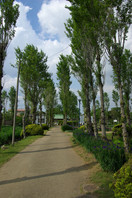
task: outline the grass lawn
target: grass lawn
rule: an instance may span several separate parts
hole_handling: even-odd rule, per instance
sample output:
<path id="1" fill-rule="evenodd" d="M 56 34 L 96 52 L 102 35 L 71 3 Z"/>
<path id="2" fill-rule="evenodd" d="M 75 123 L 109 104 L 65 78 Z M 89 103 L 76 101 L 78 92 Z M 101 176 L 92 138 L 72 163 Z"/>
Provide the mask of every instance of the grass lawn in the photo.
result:
<path id="1" fill-rule="evenodd" d="M 39 138 L 44 137 L 39 135 L 37 136 L 29 136 L 25 139 L 23 139 L 15 143 L 14 146 L 10 145 L 6 145 L 4 150 L 0 148 L 0 167 L 6 162 L 11 159 L 11 158 L 22 150 L 27 146 L 32 143 Z"/>
<path id="2" fill-rule="evenodd" d="M 113 193 L 112 189 L 109 188 L 109 184 L 112 183 L 113 179 L 113 174 L 111 173 L 104 172 L 104 171 L 100 169 L 100 170 L 95 173 L 91 176 L 91 181 L 95 183 L 100 186 L 99 190 L 95 191 L 94 194 L 97 195 L 98 198 L 114 198 L 114 191 Z"/>

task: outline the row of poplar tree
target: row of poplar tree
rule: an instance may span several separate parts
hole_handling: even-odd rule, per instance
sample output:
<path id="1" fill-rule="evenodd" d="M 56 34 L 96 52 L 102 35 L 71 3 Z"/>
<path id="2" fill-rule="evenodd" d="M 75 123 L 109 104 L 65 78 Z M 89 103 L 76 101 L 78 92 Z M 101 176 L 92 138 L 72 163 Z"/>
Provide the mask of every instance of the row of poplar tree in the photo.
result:
<path id="1" fill-rule="evenodd" d="M 47 60 L 47 56 L 43 51 L 39 51 L 38 48 L 32 45 L 27 45 L 23 51 L 19 48 L 15 49 L 16 59 L 16 64 L 13 66 L 19 68 L 20 76 L 20 83 L 23 91 L 24 97 L 25 108 L 25 112 L 24 116 L 27 121 L 29 117 L 29 107 L 30 107 L 33 118 L 32 122 L 35 123 L 37 110 L 39 107 L 40 117 L 40 122 L 42 119 L 42 106 L 44 103 L 46 108 L 47 122 L 50 125 L 52 125 L 53 119 L 53 108 L 56 101 L 56 92 L 54 84 L 51 75 L 48 71 Z M 3 91 L 2 83 L 3 71 L 4 63 L 8 46 L 11 41 L 15 35 L 15 29 L 17 20 L 19 16 L 19 5 L 14 3 L 14 0 L 1 0 L 0 3 L 0 129 L 2 125 L 2 101 L 4 103 L 7 97 L 6 91 Z M 13 112 L 13 106 L 12 109 Z"/>
<path id="2" fill-rule="evenodd" d="M 71 43 L 70 45 L 72 49 L 72 55 L 67 57 L 68 64 L 70 64 L 72 71 L 77 78 L 81 85 L 80 95 L 82 99 L 85 114 L 85 118 L 86 128 L 89 133 L 93 133 L 92 126 L 90 105 L 92 101 L 93 111 L 93 117 L 94 133 L 97 138 L 98 135 L 96 117 L 96 107 L 95 102 L 98 89 L 100 93 L 101 113 L 101 124 L 102 136 L 106 138 L 105 114 L 104 103 L 104 93 L 103 89 L 104 83 L 104 69 L 103 60 L 105 56 L 110 64 L 113 70 L 113 80 L 115 88 L 119 92 L 121 115 L 121 120 L 123 132 L 123 136 L 124 146 L 127 153 L 129 149 L 128 131 L 127 133 L 126 123 L 130 124 L 130 97 L 132 93 L 132 55 L 131 51 L 125 48 L 125 42 L 127 39 L 127 35 L 132 22 L 132 1 L 128 0 L 67 0 L 70 2 L 70 6 L 65 7 L 70 11 L 70 17 L 65 24 L 67 37 L 70 39 Z M 127 111 L 125 114 L 125 108 L 126 107 Z"/>
<path id="3" fill-rule="evenodd" d="M 16 60 L 16 64 L 11 66 L 18 68 L 18 81 L 20 77 L 20 83 L 24 97 L 25 110 L 24 117 L 24 121 L 28 123 L 29 121 L 29 114 L 32 115 L 32 123 L 35 123 L 36 119 L 37 112 L 39 111 L 40 125 L 42 120 L 42 107 L 44 104 L 46 111 L 46 120 L 48 125 L 51 126 L 53 125 L 54 114 L 55 110 L 57 113 L 58 111 L 62 113 L 66 110 L 68 113 L 69 117 L 73 117 L 78 119 L 79 111 L 77 107 L 77 98 L 75 94 L 71 91 L 68 99 L 71 104 L 69 108 L 64 104 L 62 100 L 62 109 L 58 108 L 61 106 L 57 105 L 57 96 L 55 86 L 52 78 L 52 74 L 48 72 L 48 67 L 47 62 L 48 58 L 44 52 L 38 50 L 38 48 L 33 45 L 27 45 L 22 51 L 19 47 L 15 49 Z M 0 129 L 2 125 L 2 103 L 3 105 L 3 111 L 5 111 L 6 99 L 8 98 L 7 93 L 4 89 L 2 92 L 3 87 L 2 86 L 2 82 L 4 62 L 8 45 L 15 35 L 15 30 L 16 24 L 19 14 L 19 6 L 16 4 L 14 4 L 14 0 L 8 0 L 6 1 L 2 0 L 0 3 L 0 12 L 1 10 L 0 19 L 1 23 L 0 24 L 0 67 L 1 70 L 0 75 L 1 84 L 0 82 Z M 13 99 L 10 103 L 11 110 L 13 114 L 14 108 L 15 98 L 16 92 L 13 86 L 11 89 L 11 95 Z M 8 95 L 10 96 L 10 91 Z"/>
<path id="4" fill-rule="evenodd" d="M 71 41 L 72 55 L 64 57 L 63 55 L 60 56 L 60 60 L 57 67 L 57 75 L 60 82 L 59 86 L 60 90 L 60 99 L 61 99 L 65 114 L 65 121 L 66 119 L 66 114 L 67 100 L 64 99 L 68 89 L 71 83 L 69 77 L 67 78 L 65 74 L 63 75 L 59 65 L 63 65 L 65 67 L 70 65 L 73 72 L 78 79 L 81 85 L 80 95 L 82 99 L 85 115 L 86 128 L 89 133 L 93 133 L 92 128 L 91 113 L 90 106 L 91 100 L 93 105 L 93 115 L 94 133 L 96 137 L 98 136 L 96 117 L 96 108 L 95 101 L 98 88 L 100 92 L 101 114 L 101 124 L 102 136 L 106 137 L 104 101 L 103 87 L 104 85 L 104 77 L 102 60 L 105 55 L 113 68 L 113 79 L 115 87 L 118 90 L 120 98 L 121 120 L 122 123 L 124 146 L 127 153 L 129 149 L 128 133 L 126 127 L 126 117 L 130 124 L 130 106 L 129 108 L 130 95 L 132 91 L 132 55 L 130 51 L 125 48 L 125 42 L 127 39 L 127 34 L 132 22 L 132 1 L 128 0 L 83 0 L 68 0 L 71 4 L 68 8 L 70 11 L 71 18 L 67 20 L 66 26 L 66 34 Z M 37 105 L 39 104 L 40 112 L 42 107 L 42 98 L 47 97 L 47 102 L 52 101 L 48 95 L 50 90 L 47 86 L 51 87 L 51 97 L 53 97 L 55 90 L 51 74 L 48 73 L 47 58 L 45 54 L 42 51 L 38 52 L 38 49 L 31 45 L 27 45 L 23 52 L 18 47 L 16 50 L 16 55 L 17 61 L 16 66 L 20 65 L 20 81 L 25 97 L 25 107 L 28 107 L 27 103 L 31 103 L 33 115 L 33 123 L 35 119 Z M 9 43 L 15 34 L 15 28 L 17 19 L 19 15 L 18 6 L 13 4 L 15 0 L 2 0 L 0 3 L 1 14 L 0 12 L 0 90 L 0 127 L 2 123 L 2 106 L 1 99 L 3 70 L 4 62 L 6 55 L 6 51 Z M 45 97 L 42 96 L 45 87 Z M 125 115 L 125 106 L 127 106 L 127 112 Z M 63 83 L 65 78 L 67 84 Z"/>

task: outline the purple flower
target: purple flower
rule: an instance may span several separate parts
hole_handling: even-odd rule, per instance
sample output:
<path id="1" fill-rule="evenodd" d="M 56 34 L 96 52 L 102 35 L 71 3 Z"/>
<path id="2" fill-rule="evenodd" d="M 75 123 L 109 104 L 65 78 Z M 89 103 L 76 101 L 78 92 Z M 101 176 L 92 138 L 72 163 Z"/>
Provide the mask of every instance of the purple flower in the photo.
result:
<path id="1" fill-rule="evenodd" d="M 103 149 L 107 148 L 107 146 L 103 146 Z"/>

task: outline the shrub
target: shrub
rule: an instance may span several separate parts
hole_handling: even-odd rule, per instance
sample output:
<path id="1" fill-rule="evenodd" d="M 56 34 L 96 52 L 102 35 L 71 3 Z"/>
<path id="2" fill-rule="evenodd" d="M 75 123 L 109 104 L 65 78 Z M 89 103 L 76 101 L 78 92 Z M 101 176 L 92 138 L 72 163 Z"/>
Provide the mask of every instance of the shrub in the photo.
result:
<path id="1" fill-rule="evenodd" d="M 82 127 L 81 125 L 79 129 L 83 131 L 84 133 L 85 129 L 85 125 L 82 125 Z"/>
<path id="2" fill-rule="evenodd" d="M 122 124 L 116 124 L 118 125 L 114 125 L 114 127 L 112 129 L 112 135 L 114 136 L 118 136 L 122 137 Z"/>
<path id="3" fill-rule="evenodd" d="M 62 125 L 63 124 L 63 120 L 59 120 L 58 123 L 58 125 Z"/>
<path id="4" fill-rule="evenodd" d="M 36 124 L 29 124 L 31 125 L 27 125 L 25 128 L 25 135 L 28 136 L 41 135 L 43 135 L 43 131 L 44 132 L 41 126 Z M 21 132 L 21 136 L 23 136 L 23 129 Z"/>
<path id="5" fill-rule="evenodd" d="M 75 130 L 73 133 L 74 138 L 85 147 L 88 151 L 93 153 L 95 156 L 95 157 L 100 164 L 104 171 L 107 171 L 116 172 L 126 161 L 125 153 L 124 148 L 120 147 L 117 145 L 101 139 L 101 138 L 96 139 L 95 137 L 90 135 L 87 133 L 85 133 L 78 129 L 79 130 Z"/>
<path id="6" fill-rule="evenodd" d="M 121 169 L 114 174 L 114 180 L 112 184 L 109 186 L 113 189 L 115 197 L 116 198 L 131 198 L 132 196 L 132 158 L 128 163 L 124 165 Z"/>
<path id="7" fill-rule="evenodd" d="M 115 125 L 112 129 L 113 134 L 112 132 L 113 137 L 114 136 L 117 136 L 122 137 L 122 124 L 119 124 Z M 126 125 L 127 130 L 129 137 L 132 136 L 132 126 Z"/>
<path id="8" fill-rule="evenodd" d="M 62 125 L 61 129 L 63 130 L 61 131 L 73 130 L 73 127 L 69 125 Z"/>
<path id="9" fill-rule="evenodd" d="M 67 121 L 67 124 L 73 126 L 78 126 L 79 122 L 78 124 L 78 121 Z"/>
<path id="10" fill-rule="evenodd" d="M 16 126 L 22 126 L 22 117 L 18 116 L 16 116 Z"/>
<path id="11" fill-rule="evenodd" d="M 49 130 L 49 128 L 47 124 L 42 124 L 42 129 L 45 130 Z"/>
<path id="12" fill-rule="evenodd" d="M 0 146 L 4 144 L 9 144 L 12 140 L 12 133 L 13 127 L 11 126 L 3 126 L 1 131 L 0 134 Z M 15 130 L 15 140 L 20 140 L 21 139 L 20 132 L 21 134 L 21 129 L 23 128 L 17 126 Z"/>

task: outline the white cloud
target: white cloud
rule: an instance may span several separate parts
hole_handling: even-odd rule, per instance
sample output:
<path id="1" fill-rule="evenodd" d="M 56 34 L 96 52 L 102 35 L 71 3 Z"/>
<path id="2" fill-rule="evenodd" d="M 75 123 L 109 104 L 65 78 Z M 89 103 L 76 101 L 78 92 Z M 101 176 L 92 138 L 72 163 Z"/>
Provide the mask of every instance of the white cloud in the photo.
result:
<path id="1" fill-rule="evenodd" d="M 21 3 L 19 3 L 20 7 L 20 15 L 17 22 L 16 33 L 14 38 L 10 44 L 7 53 L 7 55 L 4 66 L 4 73 L 6 74 L 3 79 L 4 89 L 8 90 L 12 86 L 16 86 L 17 69 L 11 68 L 10 63 L 15 64 L 15 53 L 14 48 L 19 46 L 22 51 L 27 44 L 32 44 L 43 50 L 49 58 L 48 63 L 49 67 L 49 71 L 53 73 L 53 78 L 56 84 L 56 65 L 58 62 L 60 53 L 63 53 L 65 55 L 71 53 L 71 49 L 68 46 L 70 42 L 64 33 L 65 29 L 64 24 L 69 17 L 69 11 L 64 7 L 70 3 L 65 0 L 52 0 L 47 2 L 45 0 L 38 14 L 38 20 L 40 24 L 42 31 L 39 35 L 34 31 L 29 20 L 27 18 L 27 14 L 31 11 L 31 7 L 25 6 Z M 105 90 L 110 93 L 111 93 L 113 85 L 111 84 L 110 75 L 111 71 L 111 67 L 107 65 L 106 70 L 106 81 Z M 132 28 L 131 26 L 128 36 L 128 40 L 126 43 L 126 47 L 132 50 Z M 71 88 L 77 95 L 77 91 L 80 87 L 77 81 L 72 78 L 73 82 Z M 20 92 L 19 94 L 20 102 L 18 103 L 22 104 L 22 97 Z"/>
<path id="2" fill-rule="evenodd" d="M 66 19 L 68 19 L 70 15 L 68 9 L 65 8 L 65 5 L 70 5 L 70 3 L 65 0 L 51 0 L 50 2 L 46 4 L 46 3 L 43 4 L 41 9 L 39 13 L 38 14 L 39 21 L 41 26 L 43 35 L 46 37 L 49 35 L 51 36 L 49 37 L 56 38 L 54 37 L 58 36 L 60 40 L 64 42 L 64 39 L 66 39 L 65 32 L 64 34 L 65 29 L 64 22 L 66 22 Z"/>
<path id="3" fill-rule="evenodd" d="M 129 30 L 127 40 L 125 46 L 126 48 L 131 50 L 132 53 L 132 24 Z"/>
<path id="4" fill-rule="evenodd" d="M 17 24 L 15 36 L 8 47 L 7 54 L 4 65 L 4 73 L 5 75 L 3 79 L 4 87 L 5 90 L 9 90 L 10 86 L 15 86 L 16 88 L 16 83 L 17 69 L 11 67 L 11 64 L 15 64 L 15 52 L 14 48 L 20 47 L 22 51 L 27 44 L 32 44 L 43 50 L 49 58 L 48 63 L 49 67 L 49 71 L 53 73 L 53 78 L 56 82 L 55 76 L 56 72 L 56 64 L 57 64 L 60 53 L 66 54 L 70 54 L 71 50 L 70 51 L 70 47 L 68 48 L 69 41 L 66 37 L 64 33 L 64 26 L 63 24 L 68 16 L 68 14 L 67 9 L 65 13 L 65 5 L 66 1 L 62 0 L 63 1 L 52 1 L 48 3 L 50 4 L 43 3 L 41 11 L 40 10 L 39 14 L 45 6 L 49 6 L 49 9 L 52 13 L 52 8 L 55 15 L 56 12 L 57 16 L 52 14 L 52 18 L 51 20 L 51 16 L 47 14 L 46 16 L 49 17 L 49 20 L 47 18 L 44 20 L 47 20 L 51 22 L 51 25 L 53 25 L 52 20 L 56 17 L 56 20 L 54 25 L 57 27 L 56 36 L 54 39 L 48 38 L 50 39 L 45 40 L 39 35 L 37 35 L 35 31 L 33 29 L 30 22 L 27 18 L 28 11 L 29 13 L 31 9 L 31 8 L 27 6 L 25 6 L 21 3 L 19 3 L 19 7 L 20 15 L 17 21 Z M 64 10 L 60 13 L 64 16 L 61 17 L 61 22 L 59 25 L 59 18 L 58 13 L 62 10 L 60 9 Z M 47 31 L 44 33 L 44 29 L 42 29 L 42 33 L 47 34 Z M 22 95 L 19 91 L 19 98 Z M 23 102 L 22 101 L 22 97 L 20 101 L 19 103 Z M 51 35 L 54 35 L 54 31 L 53 34 L 50 31 Z M 56 8 L 52 7 L 55 5 Z M 57 26 L 57 22 L 58 20 L 58 24 Z M 42 18 L 42 13 L 41 16 Z M 64 51 L 62 50 L 65 49 Z"/>
<path id="5" fill-rule="evenodd" d="M 5 75 L 3 78 L 3 82 L 2 80 L 3 84 L 3 88 L 6 90 L 10 90 L 8 89 L 12 86 L 16 87 L 17 77 L 14 77 L 14 78 L 8 75 Z"/>

